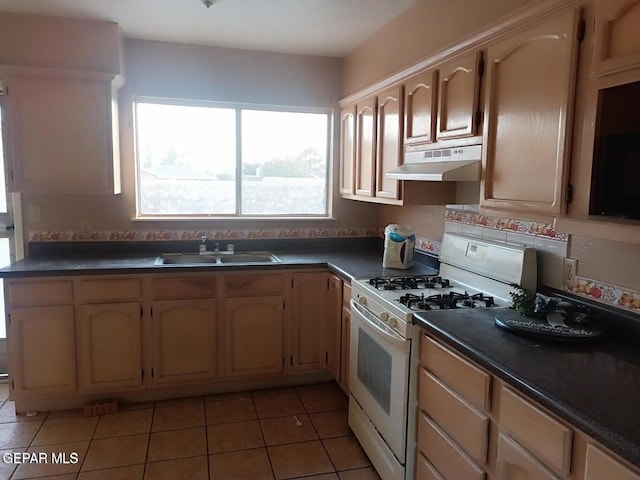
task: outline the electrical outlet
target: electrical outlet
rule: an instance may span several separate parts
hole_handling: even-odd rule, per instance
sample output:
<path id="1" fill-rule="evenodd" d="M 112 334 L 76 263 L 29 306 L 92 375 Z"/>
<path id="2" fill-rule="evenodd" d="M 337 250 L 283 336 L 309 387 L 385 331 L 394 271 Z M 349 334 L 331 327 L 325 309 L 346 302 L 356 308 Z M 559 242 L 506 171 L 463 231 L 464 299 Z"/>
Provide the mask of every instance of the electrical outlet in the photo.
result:
<path id="1" fill-rule="evenodd" d="M 88 237 L 90 234 L 91 229 L 91 225 L 90 222 L 86 221 L 81 221 L 80 224 L 80 233 L 82 237 Z"/>
<path id="2" fill-rule="evenodd" d="M 563 260 L 563 270 L 564 274 L 563 283 L 565 287 L 575 287 L 576 283 L 577 265 L 578 260 L 566 257 Z"/>
<path id="3" fill-rule="evenodd" d="M 29 207 L 29 220 L 32 222 L 40 222 L 41 220 L 41 210 L 40 206 L 32 205 L 30 206 Z"/>

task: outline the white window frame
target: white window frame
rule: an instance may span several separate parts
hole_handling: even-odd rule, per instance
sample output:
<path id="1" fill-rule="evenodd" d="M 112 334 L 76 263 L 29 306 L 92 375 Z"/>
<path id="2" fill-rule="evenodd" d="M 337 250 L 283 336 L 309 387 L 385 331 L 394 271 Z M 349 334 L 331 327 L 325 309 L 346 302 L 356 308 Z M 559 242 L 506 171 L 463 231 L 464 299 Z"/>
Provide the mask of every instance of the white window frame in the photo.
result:
<path id="1" fill-rule="evenodd" d="M 332 178 L 333 164 L 333 132 L 334 112 L 332 108 L 287 106 L 198 100 L 189 100 L 141 96 L 133 96 L 132 110 L 134 118 L 133 127 L 134 144 L 135 196 L 135 220 L 217 220 L 231 219 L 244 220 L 259 219 L 296 220 L 313 220 L 334 219 L 332 213 L 333 205 L 331 200 L 333 188 Z M 232 214 L 175 214 L 141 213 L 140 208 L 140 176 L 139 155 L 137 141 L 136 103 L 154 103 L 162 105 L 189 106 L 234 109 L 235 113 L 236 129 L 236 143 L 235 198 L 236 212 Z M 324 201 L 325 205 L 325 212 L 321 214 L 245 214 L 241 213 L 242 155 L 242 147 L 241 114 L 242 110 L 251 110 L 283 112 L 325 114 L 327 118 L 326 164 Z"/>

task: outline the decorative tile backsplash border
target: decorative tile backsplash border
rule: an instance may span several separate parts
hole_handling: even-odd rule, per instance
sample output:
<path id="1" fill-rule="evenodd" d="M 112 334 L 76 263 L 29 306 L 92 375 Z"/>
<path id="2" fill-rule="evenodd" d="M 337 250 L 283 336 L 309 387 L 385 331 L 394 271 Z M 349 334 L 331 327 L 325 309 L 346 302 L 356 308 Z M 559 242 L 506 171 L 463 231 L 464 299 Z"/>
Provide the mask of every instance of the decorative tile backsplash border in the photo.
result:
<path id="1" fill-rule="evenodd" d="M 540 222 L 529 221 L 504 217 L 483 215 L 477 212 L 467 210 L 447 209 L 446 212 L 445 220 L 448 221 L 481 227 L 536 236 L 540 236 L 567 241 L 570 236 L 555 231 L 552 225 Z"/>
<path id="2" fill-rule="evenodd" d="M 28 231 L 28 242 L 107 241 L 134 241 L 199 240 L 204 233 L 211 240 L 291 239 L 336 238 L 372 237 L 381 235 L 381 230 L 376 227 L 341 228 L 337 229 L 327 228 L 317 228 L 291 228 L 257 229 L 181 230 L 115 231 L 96 231 L 84 233 L 77 231 Z"/>
<path id="3" fill-rule="evenodd" d="M 640 292 L 635 291 L 622 287 L 579 276 L 576 276 L 576 282 L 574 286 L 565 286 L 565 290 L 574 294 L 591 299 L 606 305 L 624 309 L 634 313 L 640 315 Z"/>

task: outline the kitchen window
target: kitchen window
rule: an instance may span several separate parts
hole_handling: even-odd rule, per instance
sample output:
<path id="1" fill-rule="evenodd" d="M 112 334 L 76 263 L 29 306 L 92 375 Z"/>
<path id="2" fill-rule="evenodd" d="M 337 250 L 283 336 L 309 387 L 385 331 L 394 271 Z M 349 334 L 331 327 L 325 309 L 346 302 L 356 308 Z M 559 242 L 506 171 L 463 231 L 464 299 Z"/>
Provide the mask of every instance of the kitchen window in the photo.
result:
<path id="1" fill-rule="evenodd" d="M 267 217 L 328 217 L 329 159 L 331 112 L 327 109 L 308 109 L 255 106 L 204 102 L 183 102 L 138 98 L 135 104 L 137 218 Z"/>

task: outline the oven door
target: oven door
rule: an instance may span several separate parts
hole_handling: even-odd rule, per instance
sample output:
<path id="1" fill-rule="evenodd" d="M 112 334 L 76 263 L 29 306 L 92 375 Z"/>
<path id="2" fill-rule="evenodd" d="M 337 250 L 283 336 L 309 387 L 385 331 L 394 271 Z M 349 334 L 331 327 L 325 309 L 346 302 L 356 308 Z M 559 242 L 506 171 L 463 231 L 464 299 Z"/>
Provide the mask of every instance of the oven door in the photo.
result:
<path id="1" fill-rule="evenodd" d="M 349 386 L 351 394 L 399 461 L 405 464 L 407 421 L 407 405 L 411 340 L 402 337 L 377 318 L 368 308 L 351 299 L 351 318 L 350 369 Z"/>

